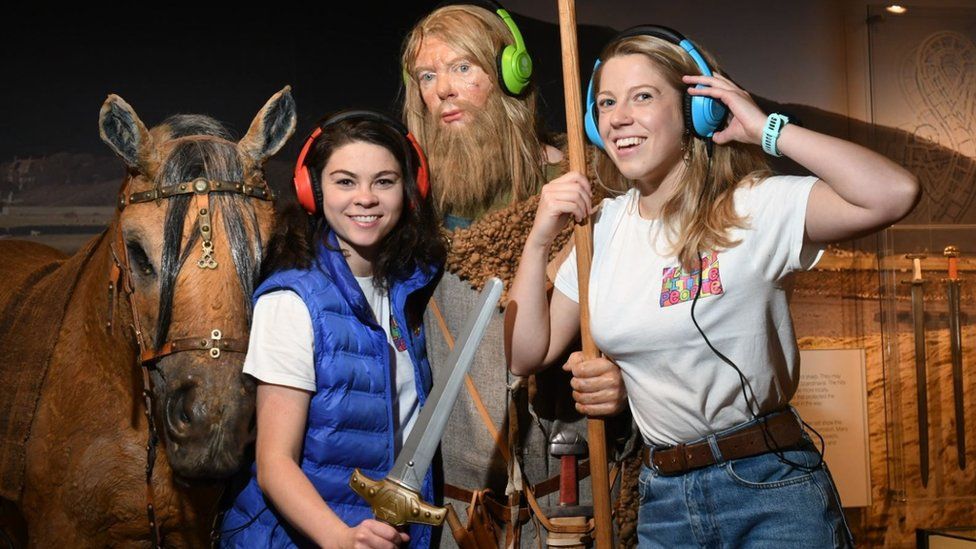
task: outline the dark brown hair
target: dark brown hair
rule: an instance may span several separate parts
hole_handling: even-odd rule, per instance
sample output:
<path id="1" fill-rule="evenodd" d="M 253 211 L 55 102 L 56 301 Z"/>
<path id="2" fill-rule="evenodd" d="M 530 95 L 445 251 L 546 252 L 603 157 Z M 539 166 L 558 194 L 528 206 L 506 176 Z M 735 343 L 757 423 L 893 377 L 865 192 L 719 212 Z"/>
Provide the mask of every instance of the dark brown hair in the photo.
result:
<path id="1" fill-rule="evenodd" d="M 447 242 L 440 228 L 440 222 L 433 208 L 430 191 L 425 197 L 420 195 L 416 179 L 420 159 L 413 147 L 402 133 L 391 125 L 369 118 L 350 118 L 326 126 L 309 151 L 305 163 L 315 184 L 321 188 L 320 175 L 332 154 L 339 148 L 350 143 L 361 142 L 378 145 L 388 150 L 399 164 L 403 175 L 404 205 L 399 219 L 393 229 L 382 241 L 373 268 L 373 284 L 388 290 L 392 281 L 405 278 L 417 268 L 428 269 L 442 267 L 447 255 Z M 265 276 L 275 271 L 291 268 L 308 268 L 312 266 L 316 250 L 315 243 L 326 237 L 329 227 L 322 215 L 309 216 L 296 202 L 282 208 L 269 248 L 269 258 L 262 271 Z"/>

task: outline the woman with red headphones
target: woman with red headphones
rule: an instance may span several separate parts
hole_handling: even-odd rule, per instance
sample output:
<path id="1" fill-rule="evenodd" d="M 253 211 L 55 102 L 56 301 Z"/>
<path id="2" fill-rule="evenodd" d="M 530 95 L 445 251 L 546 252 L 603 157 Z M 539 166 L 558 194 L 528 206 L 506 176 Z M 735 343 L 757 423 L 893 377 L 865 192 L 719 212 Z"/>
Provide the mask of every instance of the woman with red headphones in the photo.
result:
<path id="1" fill-rule="evenodd" d="M 426 159 L 414 138 L 397 120 L 373 111 L 344 111 L 319 123 L 301 150 L 293 177 L 298 201 L 305 211 L 297 224 L 285 221 L 270 243 L 270 274 L 257 289 L 245 373 L 258 380 L 256 461 L 250 479 L 224 517 L 220 544 L 232 547 L 286 547 L 313 543 L 323 547 L 429 547 L 431 528 L 413 525 L 404 533 L 373 519 L 370 507 L 347 485 L 354 468 L 377 479 L 387 475 L 433 384 L 422 326 L 423 311 L 443 267 L 447 247 L 431 204 Z M 422 497 L 431 502 L 434 496 L 432 471 L 427 471 Z"/>
<path id="2" fill-rule="evenodd" d="M 590 182 L 580 173 L 569 173 L 545 185 L 509 296 L 512 315 L 510 369 L 521 376 L 540 370 L 561 354 L 579 333 L 579 293 L 574 252 L 561 266 L 550 298 L 544 289 L 546 262 L 553 238 L 572 217 L 579 221 L 594 213 L 593 261 L 588 282 L 590 326 L 594 341 L 607 358 L 584 361 L 575 353 L 564 368 L 576 371 L 605 367 L 609 359 L 621 367 L 631 410 L 645 442 L 637 530 L 640 547 L 846 547 L 852 542 L 830 474 L 790 403 L 799 379 L 799 354 L 789 309 L 792 274 L 815 266 L 826 244 L 869 234 L 907 215 L 920 194 L 916 178 L 898 165 L 865 148 L 800 127 L 781 114 L 764 114 L 745 90 L 714 70 L 707 54 L 672 29 L 646 25 L 623 32 L 605 48 L 595 68 L 586 101 L 586 132 L 598 147 L 597 174 L 613 188 L 631 187 L 624 195 L 603 201 L 598 213 L 590 208 Z M 763 155 L 788 156 L 815 175 L 806 177 L 772 175 Z M 574 389 L 600 390 L 573 379 Z"/>

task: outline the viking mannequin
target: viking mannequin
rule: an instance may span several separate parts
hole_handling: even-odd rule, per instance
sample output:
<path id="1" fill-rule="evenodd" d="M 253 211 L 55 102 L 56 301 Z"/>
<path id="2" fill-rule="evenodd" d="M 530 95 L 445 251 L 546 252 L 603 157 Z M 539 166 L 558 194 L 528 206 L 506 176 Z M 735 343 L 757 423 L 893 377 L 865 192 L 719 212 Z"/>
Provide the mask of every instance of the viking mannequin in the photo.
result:
<path id="1" fill-rule="evenodd" d="M 491 2 L 442 6 L 420 21 L 406 37 L 402 57 L 405 85 L 404 120 L 429 153 L 435 203 L 442 213 L 452 244 L 445 274 L 436 291 L 426 319 L 432 364 L 436 365 L 448 355 L 451 343 L 485 279 L 495 274 L 508 283 L 518 265 L 518 251 L 530 229 L 540 186 L 563 172 L 563 154 L 544 139 L 536 111 L 536 91 L 531 82 L 531 64 L 520 32 L 503 8 Z M 580 414 L 613 415 L 626 408 L 626 397 L 618 369 L 594 372 L 581 384 L 574 383 L 576 402 L 570 397 L 568 374 L 548 376 L 535 382 L 507 375 L 503 348 L 504 320 L 500 312 L 493 320 L 470 373 L 481 401 L 470 390 L 460 397 L 442 443 L 447 497 L 467 503 L 480 497 L 466 492 L 491 488 L 493 500 L 509 506 L 508 522 L 519 498 L 504 498 L 525 488 L 522 482 L 539 483 L 559 473 L 559 461 L 549 456 L 551 437 L 560 436 L 585 447 L 583 423 L 562 427 L 581 418 Z M 510 531 L 491 534 L 497 538 L 518 536 Z M 442 536 L 446 546 L 452 545 L 451 535 Z M 469 530 L 478 518 L 468 516 Z"/>

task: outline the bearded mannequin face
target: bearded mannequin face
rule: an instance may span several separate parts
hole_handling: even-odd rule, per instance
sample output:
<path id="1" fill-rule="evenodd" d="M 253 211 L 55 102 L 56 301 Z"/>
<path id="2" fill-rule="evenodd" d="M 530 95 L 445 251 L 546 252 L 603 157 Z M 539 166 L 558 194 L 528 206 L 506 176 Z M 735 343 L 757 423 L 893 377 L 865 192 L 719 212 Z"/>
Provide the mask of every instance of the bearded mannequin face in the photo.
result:
<path id="1" fill-rule="evenodd" d="M 495 91 L 487 73 L 471 59 L 462 52 L 456 50 L 434 35 L 424 40 L 418 53 L 415 71 L 422 100 L 429 114 L 436 118 L 437 123 L 447 125 L 463 125 L 470 122 L 473 116 L 470 111 L 484 108 L 489 94 Z"/>
<path id="2" fill-rule="evenodd" d="M 484 69 L 474 62 L 473 57 L 452 47 L 436 36 L 427 36 L 422 42 L 416 58 L 414 73 L 424 108 L 428 131 L 426 148 L 431 166 L 438 167 L 433 173 L 450 174 L 450 180 L 435 186 L 436 199 L 442 211 L 467 217 L 486 207 L 510 185 L 510 175 L 505 165 L 507 156 L 501 136 L 506 134 L 506 119 L 496 86 Z"/>
<path id="3" fill-rule="evenodd" d="M 407 77 L 405 83 L 404 120 L 428 155 L 435 203 L 442 213 L 473 220 L 486 212 L 535 194 L 544 182 L 545 152 L 536 126 L 535 91 L 530 89 L 520 97 L 507 96 L 499 87 L 495 64 L 499 49 L 511 40 L 511 33 L 498 16 L 480 7 L 468 5 L 451 5 L 437 9 L 415 26 L 405 40 L 402 62 Z"/>

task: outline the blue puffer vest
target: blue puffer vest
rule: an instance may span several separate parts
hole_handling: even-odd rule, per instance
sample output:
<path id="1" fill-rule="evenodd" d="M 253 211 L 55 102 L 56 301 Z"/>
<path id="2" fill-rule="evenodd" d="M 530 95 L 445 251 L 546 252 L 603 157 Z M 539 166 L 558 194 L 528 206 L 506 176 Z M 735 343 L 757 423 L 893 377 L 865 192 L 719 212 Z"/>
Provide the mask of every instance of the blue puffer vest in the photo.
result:
<path id="1" fill-rule="evenodd" d="M 315 264 L 308 270 L 287 270 L 274 273 L 255 290 L 254 300 L 271 291 L 286 289 L 296 292 L 308 307 L 313 324 L 316 391 L 311 398 L 300 467 L 329 506 L 347 525 L 354 526 L 373 515 L 368 505 L 349 488 L 348 481 L 355 467 L 369 477 L 380 480 L 388 474 L 394 462 L 393 400 L 395 391 L 390 382 L 391 363 L 387 336 L 375 320 L 363 293 L 338 247 L 334 233 L 329 233 L 327 246 L 320 243 Z M 261 492 L 256 480 L 256 467 L 252 466 L 250 481 L 237 497 L 223 519 L 221 545 L 225 547 L 286 547 L 311 545 L 309 541 L 288 524 Z M 405 330 L 409 354 L 414 364 L 419 402 L 423 406 L 433 383 L 420 316 L 427 303 L 437 271 L 416 269 L 407 279 L 395 282 L 390 289 L 390 302 L 396 324 L 413 328 Z M 430 545 L 431 527 L 410 525 L 410 547 L 426 548 Z M 434 501 L 432 472 L 428 469 L 421 494 L 426 501 Z M 407 318 L 408 297 L 410 310 L 418 314 L 408 322 Z"/>

